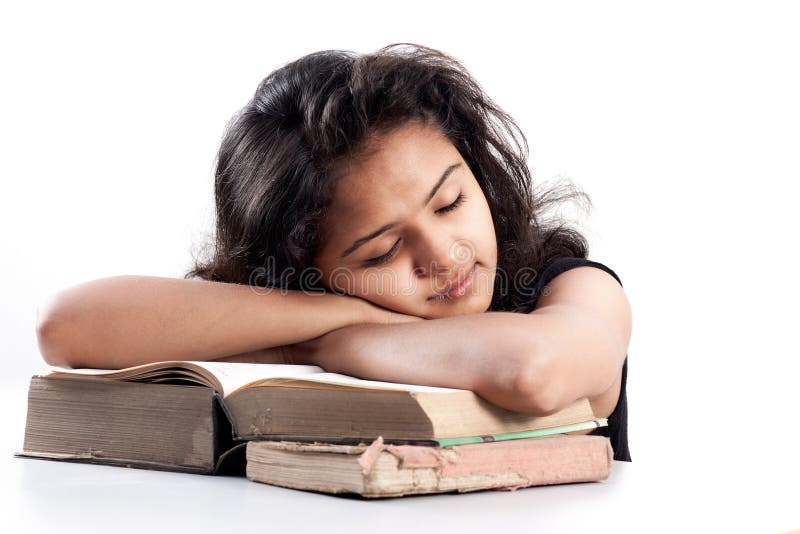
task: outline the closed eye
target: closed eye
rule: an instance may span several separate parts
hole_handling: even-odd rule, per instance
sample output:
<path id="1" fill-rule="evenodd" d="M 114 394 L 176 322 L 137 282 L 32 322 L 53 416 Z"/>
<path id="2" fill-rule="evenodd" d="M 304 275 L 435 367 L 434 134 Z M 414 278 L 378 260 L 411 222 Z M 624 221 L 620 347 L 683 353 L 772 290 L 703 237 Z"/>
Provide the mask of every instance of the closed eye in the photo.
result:
<path id="1" fill-rule="evenodd" d="M 365 265 L 375 265 L 384 263 L 390 260 L 394 254 L 398 246 L 400 240 L 398 239 L 395 243 L 390 251 L 383 255 L 382 256 L 365 260 Z"/>
<path id="2" fill-rule="evenodd" d="M 388 262 L 393 256 L 398 248 L 400 240 L 398 239 L 390 250 L 385 254 L 378 257 L 365 260 L 365 265 L 372 266 Z M 459 194 L 453 203 L 437 210 L 436 213 L 448 213 L 458 208 L 464 201 L 467 197 L 462 193 Z"/>
<path id="3" fill-rule="evenodd" d="M 437 213 L 445 213 L 453 210 L 460 206 L 466 198 L 463 193 L 459 193 L 459 194 L 453 203 L 438 210 L 437 209 Z"/>

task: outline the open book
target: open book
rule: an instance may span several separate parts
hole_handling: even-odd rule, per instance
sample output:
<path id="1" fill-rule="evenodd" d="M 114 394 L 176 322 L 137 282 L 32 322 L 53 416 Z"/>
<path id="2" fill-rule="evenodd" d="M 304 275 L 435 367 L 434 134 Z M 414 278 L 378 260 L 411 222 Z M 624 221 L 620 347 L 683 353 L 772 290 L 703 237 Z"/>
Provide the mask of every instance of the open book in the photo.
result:
<path id="1" fill-rule="evenodd" d="M 30 387 L 24 449 L 19 455 L 206 473 L 226 472 L 224 461 L 237 444 L 252 440 L 321 441 L 351 445 L 381 437 L 389 443 L 425 443 L 436 446 L 537 436 L 595 428 L 606 424 L 605 419 L 596 419 L 586 398 L 561 411 L 541 418 L 501 409 L 467 390 L 365 380 L 328 372 L 317 366 L 297 365 L 168 361 L 115 370 L 53 368 L 49 374 L 33 376 Z M 241 471 L 243 465 L 230 469 Z"/>

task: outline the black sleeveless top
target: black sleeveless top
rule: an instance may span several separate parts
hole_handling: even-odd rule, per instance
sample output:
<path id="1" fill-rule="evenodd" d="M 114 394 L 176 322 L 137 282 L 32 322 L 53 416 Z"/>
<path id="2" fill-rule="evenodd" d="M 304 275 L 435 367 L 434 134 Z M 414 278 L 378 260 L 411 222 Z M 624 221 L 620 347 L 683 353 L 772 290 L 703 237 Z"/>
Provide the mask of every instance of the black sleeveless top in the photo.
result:
<path id="1" fill-rule="evenodd" d="M 608 426 L 595 429 L 589 434 L 609 437 L 614 453 L 614 460 L 631 462 L 628 446 L 627 429 L 627 398 L 626 393 L 627 371 L 627 354 L 622 368 L 621 385 L 620 392 L 617 404 L 608 419 Z M 615 272 L 603 264 L 582 258 L 557 258 L 548 264 L 537 278 L 534 284 L 528 313 L 534 309 L 543 288 L 558 275 L 570 269 L 581 266 L 592 266 L 603 270 L 610 274 L 622 285 L 620 278 Z"/>

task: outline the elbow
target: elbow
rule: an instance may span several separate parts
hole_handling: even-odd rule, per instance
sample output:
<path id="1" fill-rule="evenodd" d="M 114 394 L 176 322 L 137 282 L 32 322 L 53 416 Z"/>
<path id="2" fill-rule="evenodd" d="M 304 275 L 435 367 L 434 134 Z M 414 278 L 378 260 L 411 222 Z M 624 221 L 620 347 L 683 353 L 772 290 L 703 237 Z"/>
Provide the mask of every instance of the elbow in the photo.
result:
<path id="1" fill-rule="evenodd" d="M 45 362 L 50 366 L 74 367 L 75 363 L 74 359 L 71 355 L 70 344 L 68 336 L 70 329 L 63 319 L 58 318 L 58 309 L 54 297 L 45 304 L 37 308 L 36 329 L 36 335 L 39 351 Z"/>
<path id="2" fill-rule="evenodd" d="M 560 394 L 558 381 L 553 380 L 552 361 L 544 354 L 538 353 L 533 356 L 529 355 L 519 360 L 514 378 L 512 388 L 512 395 L 517 399 L 521 407 L 520 412 L 536 416 L 546 416 L 557 412 L 565 407 L 564 403 Z"/>
<path id="3" fill-rule="evenodd" d="M 53 366 L 70 367 L 70 358 L 66 349 L 66 345 L 61 334 L 61 326 L 55 321 L 49 320 L 37 321 L 36 332 L 37 341 L 40 353 L 47 364 Z"/>

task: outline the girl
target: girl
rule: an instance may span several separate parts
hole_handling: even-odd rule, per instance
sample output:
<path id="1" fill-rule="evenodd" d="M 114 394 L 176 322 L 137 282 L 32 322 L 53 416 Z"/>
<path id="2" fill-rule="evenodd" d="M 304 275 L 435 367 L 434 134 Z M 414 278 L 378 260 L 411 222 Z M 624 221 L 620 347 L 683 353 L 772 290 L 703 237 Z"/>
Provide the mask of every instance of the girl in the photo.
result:
<path id="1" fill-rule="evenodd" d="M 78 367 L 118 368 L 162 360 L 213 360 L 315 364 L 332 371 L 370 379 L 470 389 L 498 406 L 533 414 L 549 414 L 587 396 L 597 417 L 609 417 L 609 426 L 592 432 L 610 436 L 616 460 L 628 460 L 625 386 L 632 313 L 618 277 L 610 268 L 587 259 L 586 238 L 561 222 L 542 219 L 547 207 L 579 195 L 554 190 L 533 196 L 525 138 L 512 119 L 490 100 L 459 62 L 433 49 L 400 43 L 366 55 L 327 50 L 305 56 L 274 71 L 261 82 L 252 100 L 231 120 L 219 151 L 215 172 L 216 230 L 210 256 L 197 260 L 185 279 L 121 276 L 92 281 L 59 292 L 40 309 L 37 330 L 40 349 L 48 364 Z"/>

